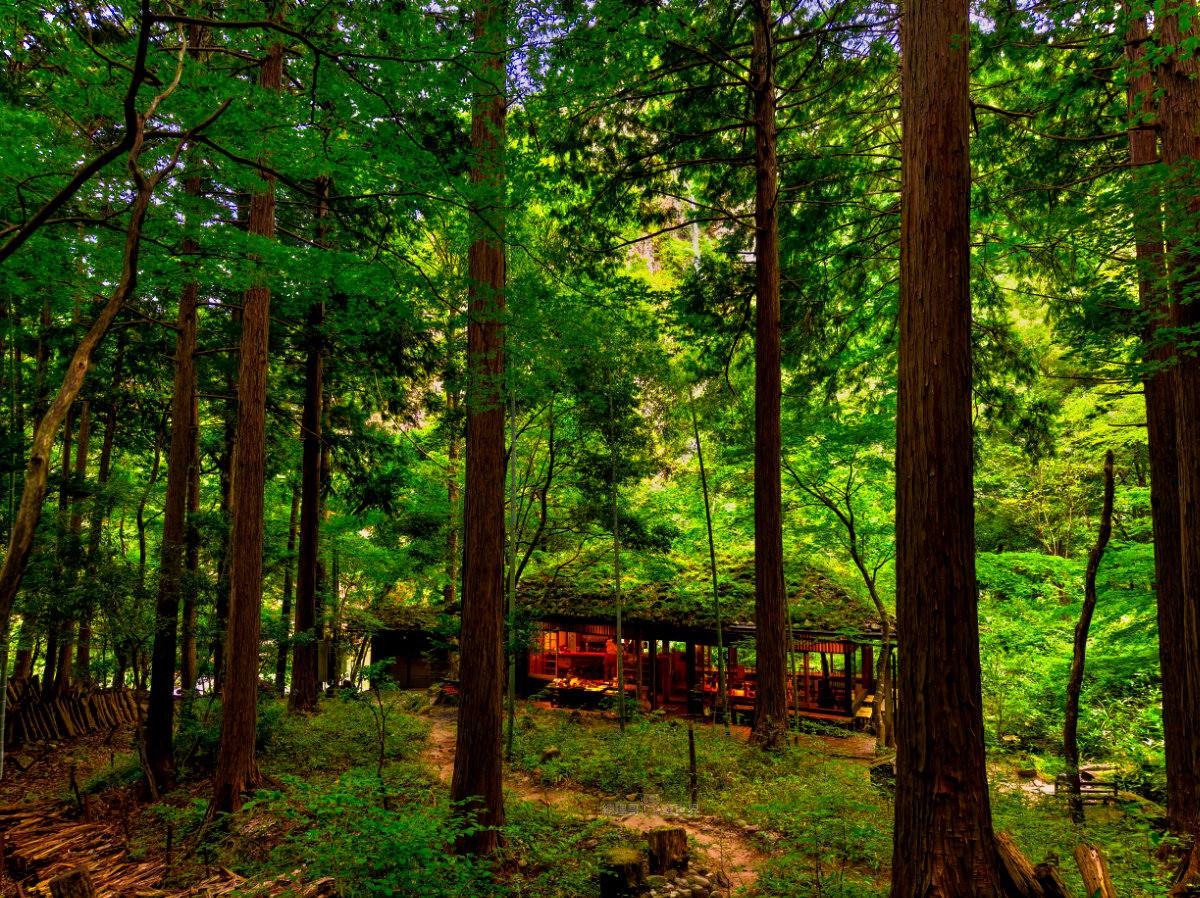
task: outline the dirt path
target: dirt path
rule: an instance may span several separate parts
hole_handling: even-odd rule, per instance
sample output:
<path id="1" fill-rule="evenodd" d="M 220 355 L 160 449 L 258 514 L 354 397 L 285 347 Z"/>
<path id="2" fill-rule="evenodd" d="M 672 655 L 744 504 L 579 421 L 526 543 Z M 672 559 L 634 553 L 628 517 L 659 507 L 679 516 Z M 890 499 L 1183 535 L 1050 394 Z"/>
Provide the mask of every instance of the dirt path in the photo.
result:
<path id="1" fill-rule="evenodd" d="M 506 771 L 505 788 L 520 800 L 594 819 L 607 816 L 615 823 L 637 832 L 646 832 L 656 826 L 668 824 L 684 828 L 703 860 L 700 865 L 725 874 L 735 892 L 748 888 L 755 882 L 759 865 L 768 858 L 740 829 L 733 828 L 706 817 L 673 817 L 669 819 L 652 814 L 638 813 L 620 816 L 605 815 L 600 798 L 587 792 L 545 787 L 532 776 L 520 771 Z M 437 709 L 431 716 L 431 730 L 428 741 L 427 758 L 445 783 L 452 777 L 457 721 L 457 708 Z"/>

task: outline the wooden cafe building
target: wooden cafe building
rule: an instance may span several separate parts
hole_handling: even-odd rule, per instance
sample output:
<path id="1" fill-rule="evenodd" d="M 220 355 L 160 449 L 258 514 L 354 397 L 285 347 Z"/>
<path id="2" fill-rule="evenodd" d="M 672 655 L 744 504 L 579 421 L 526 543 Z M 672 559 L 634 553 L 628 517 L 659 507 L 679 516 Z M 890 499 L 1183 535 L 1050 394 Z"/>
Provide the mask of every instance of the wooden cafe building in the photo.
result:
<path id="1" fill-rule="evenodd" d="M 623 647 L 625 690 L 644 707 L 717 716 L 726 704 L 720 694 L 718 652 L 724 651 L 728 706 L 733 719 L 748 719 L 753 714 L 756 686 L 754 659 L 753 573 L 723 585 L 720 638 L 710 590 L 680 588 L 679 584 L 642 584 L 622 594 L 622 647 L 616 645 L 616 606 L 611 589 L 583 590 L 568 582 L 547 578 L 523 584 L 518 596 L 523 612 L 533 621 L 528 660 L 520 665 L 518 688 L 526 695 L 540 694 L 561 707 L 594 707 L 616 694 L 615 655 Z M 793 627 L 788 663 L 788 705 L 800 717 L 838 723 L 869 720 L 875 695 L 880 661 L 880 626 L 873 608 L 814 571 L 788 594 Z"/>

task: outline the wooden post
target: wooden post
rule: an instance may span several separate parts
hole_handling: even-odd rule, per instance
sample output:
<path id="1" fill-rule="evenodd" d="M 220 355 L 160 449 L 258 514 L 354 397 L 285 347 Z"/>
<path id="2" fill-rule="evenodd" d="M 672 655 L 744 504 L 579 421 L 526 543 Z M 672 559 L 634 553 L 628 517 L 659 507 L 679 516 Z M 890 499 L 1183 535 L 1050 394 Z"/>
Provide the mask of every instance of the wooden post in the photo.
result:
<path id="1" fill-rule="evenodd" d="M 1116 898 L 1116 892 L 1108 870 L 1106 861 L 1100 849 L 1093 846 L 1081 844 L 1074 849 L 1074 857 L 1084 882 L 1086 892 L 1089 897 L 1097 895 L 1101 898 Z"/>
<path id="2" fill-rule="evenodd" d="M 647 832 L 650 873 L 661 874 L 669 870 L 686 870 L 688 865 L 688 851 L 686 831 L 682 827 L 668 826 L 657 826 Z"/>
<path id="3" fill-rule="evenodd" d="M 651 711 L 658 709 L 658 693 L 660 686 L 657 668 L 657 654 L 658 638 L 651 638 L 648 644 L 648 659 L 650 670 L 649 686 Z"/>
<path id="4" fill-rule="evenodd" d="M 691 804 L 694 806 L 698 804 L 698 784 L 694 726 L 689 722 L 688 736 L 689 740 L 690 780 L 690 792 Z"/>
<path id="5" fill-rule="evenodd" d="M 690 704 L 693 691 L 697 685 L 696 680 L 696 645 L 692 642 L 686 642 L 685 666 L 686 674 L 686 688 Z M 689 712 L 694 710 L 689 706 Z"/>

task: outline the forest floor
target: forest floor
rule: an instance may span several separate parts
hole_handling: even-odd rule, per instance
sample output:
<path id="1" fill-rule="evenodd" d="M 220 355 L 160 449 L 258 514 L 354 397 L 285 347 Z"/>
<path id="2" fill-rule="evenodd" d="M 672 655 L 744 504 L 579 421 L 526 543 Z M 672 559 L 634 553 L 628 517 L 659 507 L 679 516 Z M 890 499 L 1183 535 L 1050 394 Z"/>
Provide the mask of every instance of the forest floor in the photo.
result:
<path id="1" fill-rule="evenodd" d="M 458 711 L 428 704 L 427 694 L 322 699 L 316 715 L 288 716 L 281 701 L 260 706 L 259 755 L 267 787 L 239 817 L 213 827 L 203 823 L 220 724 L 215 710 L 181 726 L 178 743 L 188 765 L 182 786 L 153 803 L 143 795 L 132 727 L 16 751 L 0 780 L 0 898 L 8 898 L 19 879 L 29 896 L 44 895 L 47 875 L 86 861 L 101 884 L 101 896 L 196 898 L 201 895 L 404 896 L 427 898 L 573 898 L 597 894 L 598 859 L 610 847 L 646 847 L 645 830 L 663 823 L 685 827 L 692 845 L 692 870 L 713 880 L 713 887 L 693 894 L 764 898 L 881 898 L 889 892 L 892 806 L 889 794 L 870 783 L 865 766 L 875 754 L 871 738 L 817 729 L 778 752 L 764 753 L 747 745 L 747 731 L 642 714 L 620 732 L 615 721 L 522 703 L 518 708 L 512 761 L 506 765 L 507 823 L 504 845 L 492 865 L 471 864 L 447 851 L 459 825 L 448 802 Z M 1091 813 L 1082 829 L 1068 824 L 1060 799 L 1019 777 L 1020 762 L 996 758 L 992 804 L 996 828 L 1009 830 L 1029 857 L 1069 856 L 1080 840 L 1103 846 L 1124 897 L 1156 895 L 1164 872 L 1154 859 L 1154 832 L 1145 819 L 1114 807 Z M 663 814 L 662 804 L 688 805 L 694 787 L 698 807 Z M 690 779 L 689 738 L 696 747 L 695 786 Z"/>
<path id="2" fill-rule="evenodd" d="M 674 826 L 683 828 L 694 847 L 695 861 L 701 869 L 719 872 L 721 881 L 727 881 L 735 892 L 754 885 L 759 866 L 768 856 L 741 827 L 702 815 L 665 817 L 654 813 L 635 812 L 608 815 L 613 823 L 641 835 L 658 826 Z M 616 801 L 619 796 L 606 796 L 565 781 L 551 787 L 535 774 L 510 769 L 506 773 L 505 782 L 508 800 L 516 799 L 543 808 L 554 808 L 561 813 L 575 814 L 592 822 L 605 816 L 605 805 L 630 804 Z M 431 725 L 427 756 L 443 781 L 449 784 L 453 771 L 458 715 L 458 708 L 441 708 L 430 715 Z"/>

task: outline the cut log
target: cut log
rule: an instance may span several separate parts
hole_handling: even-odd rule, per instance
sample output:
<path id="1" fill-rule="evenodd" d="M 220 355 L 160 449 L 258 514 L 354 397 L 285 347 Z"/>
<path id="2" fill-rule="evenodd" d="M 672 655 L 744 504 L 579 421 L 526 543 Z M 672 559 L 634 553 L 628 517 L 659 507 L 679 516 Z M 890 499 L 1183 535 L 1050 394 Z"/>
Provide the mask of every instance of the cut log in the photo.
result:
<path id="1" fill-rule="evenodd" d="M 626 848 L 616 848 L 603 853 L 600 869 L 600 898 L 625 898 L 639 894 L 645 882 L 646 874 L 646 858 L 643 852 Z"/>
<path id="2" fill-rule="evenodd" d="M 53 898 L 96 898 L 97 892 L 86 866 L 80 866 L 50 880 L 48 886 Z"/>
<path id="3" fill-rule="evenodd" d="M 1042 887 L 1046 898 L 1074 898 L 1073 894 L 1063 880 L 1057 867 L 1048 862 L 1043 862 L 1036 865 L 1034 869 L 1034 876 Z"/>
<path id="4" fill-rule="evenodd" d="M 1106 861 L 1100 849 L 1080 843 L 1074 850 L 1074 857 L 1082 877 L 1088 898 L 1116 898 L 1116 892 L 1110 876 Z"/>
<path id="5" fill-rule="evenodd" d="M 686 832 L 682 827 L 666 826 L 656 826 L 647 833 L 648 845 L 649 873 L 662 874 L 669 870 L 686 870 L 688 865 L 688 849 Z"/>
<path id="6" fill-rule="evenodd" d="M 994 841 L 1003 893 L 1009 898 L 1045 898 L 1044 890 L 1036 878 L 1034 867 L 1017 846 L 1011 834 L 1004 830 L 995 832 Z"/>

